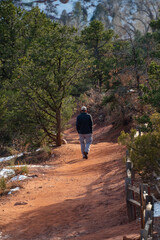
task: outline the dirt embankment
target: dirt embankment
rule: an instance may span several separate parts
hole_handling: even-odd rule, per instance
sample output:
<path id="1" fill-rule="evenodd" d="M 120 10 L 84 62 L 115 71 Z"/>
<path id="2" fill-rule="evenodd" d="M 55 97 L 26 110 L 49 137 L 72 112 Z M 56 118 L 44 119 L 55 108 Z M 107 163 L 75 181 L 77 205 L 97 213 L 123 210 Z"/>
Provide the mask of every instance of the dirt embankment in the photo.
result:
<path id="1" fill-rule="evenodd" d="M 96 128 L 94 132 L 94 141 L 89 154 L 89 159 L 82 159 L 78 137 L 74 126 L 65 132 L 68 144 L 62 146 L 53 150 L 54 156 L 47 164 L 51 165 L 51 169 L 31 170 L 33 174 L 38 174 L 37 178 L 24 182 L 21 191 L 13 195 L 5 196 L 0 199 L 0 230 L 1 232 L 0 239 L 19 240 L 65 240 L 69 239 L 84 240 L 100 240 L 104 239 L 117 240 L 122 240 L 123 236 L 134 237 L 138 236 L 140 227 L 139 222 L 128 223 L 126 210 L 124 186 L 125 168 L 122 159 L 126 151 L 116 143 L 116 137 L 119 131 L 113 131 L 111 126 L 100 128 Z M 26 204 L 24 205 L 15 205 L 16 202 Z"/>

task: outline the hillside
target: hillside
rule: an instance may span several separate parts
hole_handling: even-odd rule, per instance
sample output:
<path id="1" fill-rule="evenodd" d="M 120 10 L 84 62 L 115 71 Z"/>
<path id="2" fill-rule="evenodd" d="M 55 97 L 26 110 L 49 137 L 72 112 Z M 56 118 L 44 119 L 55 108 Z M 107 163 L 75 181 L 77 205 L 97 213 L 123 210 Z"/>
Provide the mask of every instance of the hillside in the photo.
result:
<path id="1" fill-rule="evenodd" d="M 0 223 L 1 239 L 16 240 L 62 240 L 66 239 L 89 240 L 100 240 L 104 239 L 117 240 L 122 240 L 124 235 L 136 240 L 140 229 L 139 222 L 128 223 L 126 208 L 124 186 L 125 170 L 125 166 L 122 160 L 125 152 L 116 142 L 115 136 L 119 133 L 114 131 L 111 126 L 100 128 L 94 127 L 94 140 L 88 160 L 81 159 L 80 148 L 77 134 L 75 130 L 75 118 L 71 120 L 72 127 L 65 132 L 66 138 L 69 143 L 53 150 L 52 158 L 47 163 L 50 167 L 50 169 L 43 168 L 43 170 L 34 169 L 29 174 L 36 174 L 39 176 L 23 183 L 20 192 L 7 196 L 3 196 L 0 200 Z"/>

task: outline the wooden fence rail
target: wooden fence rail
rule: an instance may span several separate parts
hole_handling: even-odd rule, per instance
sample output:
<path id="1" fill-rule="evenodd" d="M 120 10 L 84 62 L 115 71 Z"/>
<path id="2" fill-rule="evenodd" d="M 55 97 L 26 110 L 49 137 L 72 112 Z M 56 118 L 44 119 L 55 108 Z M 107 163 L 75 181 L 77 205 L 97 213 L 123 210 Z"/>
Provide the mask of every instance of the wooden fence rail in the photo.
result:
<path id="1" fill-rule="evenodd" d="M 153 239 L 153 225 L 154 213 L 153 215 L 154 209 L 154 202 L 153 198 L 150 193 L 150 187 L 146 184 L 140 184 L 139 188 L 135 187 L 133 184 L 134 173 L 133 170 L 133 165 L 129 157 L 128 150 L 126 153 L 126 177 L 125 181 L 126 195 L 127 210 L 129 221 L 133 221 L 137 218 L 136 213 L 136 209 L 138 209 L 140 214 L 141 222 L 141 230 L 140 232 L 141 240 L 149 240 Z M 138 202 L 135 198 L 135 194 L 136 194 L 140 197 L 138 197 Z"/>

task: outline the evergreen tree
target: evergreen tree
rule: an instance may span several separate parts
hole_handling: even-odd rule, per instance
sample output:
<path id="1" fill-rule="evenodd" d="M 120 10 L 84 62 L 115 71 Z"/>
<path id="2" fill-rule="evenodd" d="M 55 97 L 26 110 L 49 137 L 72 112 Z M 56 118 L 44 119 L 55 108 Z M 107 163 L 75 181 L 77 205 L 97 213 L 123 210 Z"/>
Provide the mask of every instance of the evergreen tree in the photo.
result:
<path id="1" fill-rule="evenodd" d="M 65 26 L 63 27 L 58 24 L 50 22 L 48 24 L 48 19 L 37 9 L 33 9 L 31 12 L 27 13 L 27 19 L 30 21 L 29 26 L 37 27 L 37 32 L 34 31 L 35 37 L 27 51 L 27 55 L 23 58 L 21 60 L 20 64 L 15 72 L 15 84 L 22 92 L 24 97 L 26 98 L 34 112 L 38 123 L 43 130 L 46 136 L 55 141 L 57 146 L 61 145 L 62 121 L 63 112 L 67 107 L 69 111 L 69 105 L 72 104 L 72 100 L 68 98 L 72 84 L 80 77 L 80 73 L 83 69 L 81 62 L 83 54 L 83 48 L 77 45 L 75 38 L 76 30 Z M 34 19 L 36 14 L 36 25 L 32 19 Z M 69 103 L 65 105 L 65 99 Z"/>
<path id="2" fill-rule="evenodd" d="M 87 14 L 88 16 L 86 9 L 82 5 L 80 1 L 76 1 L 78 2 L 75 2 L 72 13 L 72 22 L 75 27 L 80 30 L 87 24 Z"/>
<path id="3" fill-rule="evenodd" d="M 114 32 L 111 30 L 104 30 L 104 24 L 97 20 L 93 20 L 90 24 L 90 25 L 84 28 L 81 33 L 81 37 L 82 41 L 85 45 L 87 50 L 88 50 L 90 55 L 91 65 L 89 75 L 88 77 L 92 79 L 92 83 L 96 86 L 100 87 L 100 89 L 105 82 L 105 85 L 109 77 L 109 73 L 113 63 L 112 52 L 113 46 Z"/>
<path id="4" fill-rule="evenodd" d="M 17 8 L 13 5 L 11 0 L 5 0 L 7 1 L 2 1 L 0 4 L 0 31 L 1 35 L 0 40 L 0 84 L 7 80 L 11 80 L 12 74 L 15 67 L 17 63 L 19 55 L 21 55 L 18 44 L 19 32 L 21 28 L 21 25 L 20 20 L 23 14 L 23 12 L 18 8 Z"/>
<path id="5" fill-rule="evenodd" d="M 159 62 L 160 54 L 160 31 L 160 19 L 150 22 L 152 23 L 150 24 L 153 30 L 152 36 L 155 41 L 154 48 L 152 54 L 152 61 L 148 67 L 149 71 L 149 76 L 148 81 L 147 81 L 142 85 L 143 93 L 143 99 L 147 104 L 151 104 L 159 113 L 160 111 L 160 66 Z"/>
<path id="6" fill-rule="evenodd" d="M 68 120 L 72 113 L 73 106 L 73 100 L 70 96 L 70 92 L 73 83 L 80 79 L 85 63 L 85 57 L 83 47 L 77 44 L 76 35 L 76 30 L 65 26 L 63 27 L 58 24 L 51 21 L 38 8 L 34 8 L 29 12 L 26 11 L 22 12 L 18 9 L 9 1 L 5 1 L 0 4 L 0 8 L 3 15 L 0 22 L 0 27 L 2 30 L 2 39 L 0 48 L 1 54 L 0 64 L 1 76 L 1 90 L 0 101 L 2 104 L 0 107 L 1 117 L 1 124 L 0 128 L 1 138 L 1 142 L 11 142 L 14 138 L 23 139 L 23 143 L 29 141 L 35 144 L 40 143 L 45 138 L 49 141 L 56 142 L 56 145 L 61 145 L 61 134 Z M 9 47 L 10 51 L 6 52 Z M 17 17 L 17 11 L 19 14 Z"/>

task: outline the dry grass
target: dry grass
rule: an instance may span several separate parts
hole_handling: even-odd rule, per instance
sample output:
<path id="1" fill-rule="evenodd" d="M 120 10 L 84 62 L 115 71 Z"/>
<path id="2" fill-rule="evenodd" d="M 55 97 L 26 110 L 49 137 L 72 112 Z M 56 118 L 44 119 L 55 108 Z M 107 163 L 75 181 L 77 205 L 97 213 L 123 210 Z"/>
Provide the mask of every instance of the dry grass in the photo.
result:
<path id="1" fill-rule="evenodd" d="M 5 183 L 6 185 L 5 184 L 5 189 L 1 189 L 0 187 L 0 196 L 7 195 L 8 193 L 9 191 L 10 193 L 10 190 L 17 187 L 22 188 L 24 188 L 22 186 L 22 182 L 18 181 L 14 181 L 16 182 L 12 182 Z M 6 180 L 4 181 L 6 182 Z"/>
<path id="2" fill-rule="evenodd" d="M 6 181 L 4 177 L 3 176 L 0 180 L 0 190 L 4 191 L 6 188 Z"/>

